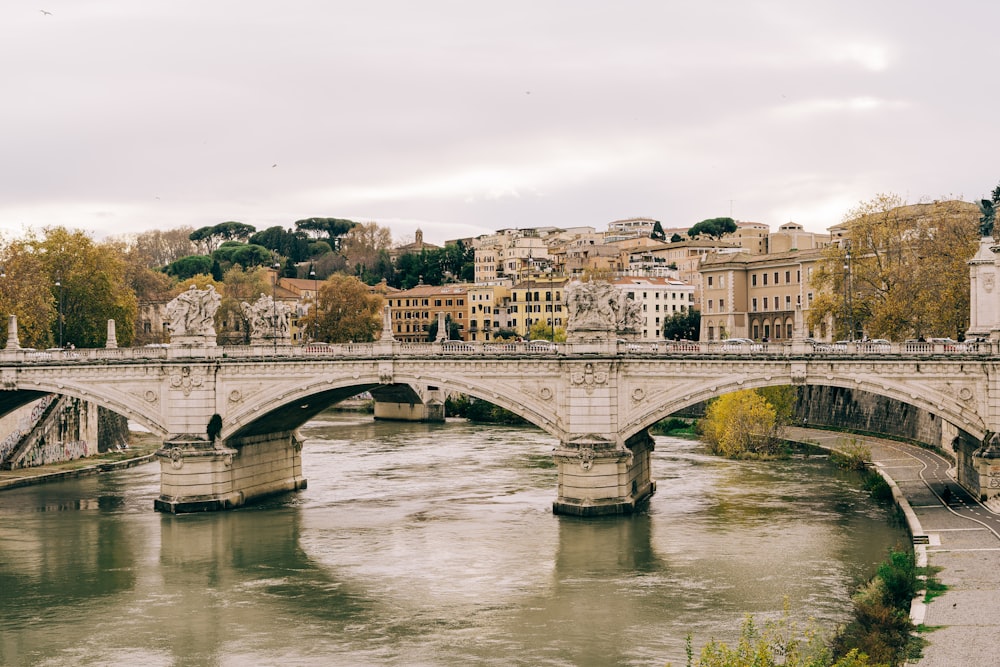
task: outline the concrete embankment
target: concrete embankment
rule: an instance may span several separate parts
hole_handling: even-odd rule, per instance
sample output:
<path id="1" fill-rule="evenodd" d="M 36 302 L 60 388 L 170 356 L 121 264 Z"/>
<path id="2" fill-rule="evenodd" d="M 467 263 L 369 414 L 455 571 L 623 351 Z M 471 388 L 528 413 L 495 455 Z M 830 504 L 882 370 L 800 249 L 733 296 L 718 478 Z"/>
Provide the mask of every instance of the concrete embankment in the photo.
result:
<path id="1" fill-rule="evenodd" d="M 156 451 L 160 445 L 158 441 L 147 433 L 134 433 L 128 450 L 102 453 L 91 457 L 27 468 L 8 470 L 0 470 L 0 490 L 20 487 L 60 480 L 97 474 L 104 472 L 140 465 L 154 460 Z"/>
<path id="2" fill-rule="evenodd" d="M 924 626 L 922 635 L 928 642 L 920 659 L 910 663 L 919 667 L 968 667 L 998 664 L 993 643 L 1000 634 L 1000 551 L 1000 516 L 964 493 L 954 481 L 951 459 L 939 453 L 891 440 L 812 429 L 790 428 L 787 435 L 791 439 L 835 450 L 853 439 L 869 448 L 876 468 L 890 482 L 897 502 L 903 510 L 914 539 L 914 548 L 918 561 L 938 569 L 937 579 L 947 586 L 946 592 L 925 605 L 921 599 L 915 601 L 910 614 L 915 622 Z"/>

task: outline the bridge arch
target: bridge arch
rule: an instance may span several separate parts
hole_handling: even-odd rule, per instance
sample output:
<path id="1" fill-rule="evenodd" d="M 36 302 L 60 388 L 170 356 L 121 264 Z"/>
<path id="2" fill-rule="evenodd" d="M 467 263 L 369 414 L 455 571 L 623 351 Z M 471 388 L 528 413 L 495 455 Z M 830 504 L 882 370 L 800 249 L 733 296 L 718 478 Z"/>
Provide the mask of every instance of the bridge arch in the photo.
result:
<path id="1" fill-rule="evenodd" d="M 27 395 L 24 401 L 12 406 L 10 410 L 36 398 L 38 393 L 64 395 L 93 403 L 141 424 L 162 439 L 170 431 L 163 422 L 156 402 L 144 401 L 133 395 L 122 392 L 113 387 L 103 386 L 96 388 L 82 382 L 62 379 L 58 381 L 33 381 L 29 387 L 24 387 L 11 393 L 18 394 L 23 393 Z"/>
<path id="2" fill-rule="evenodd" d="M 777 374 L 758 378 L 739 377 L 717 378 L 692 382 L 685 390 L 646 404 L 629 422 L 623 432 L 623 437 L 627 438 L 651 426 L 657 422 L 683 409 L 735 391 L 787 385 L 800 386 L 824 386 L 845 388 L 883 396 L 922 410 L 952 424 L 980 440 L 985 437 L 988 429 L 979 413 L 963 404 L 959 398 L 930 388 L 925 385 L 917 386 L 890 380 L 871 381 L 852 377 L 825 377 L 821 380 L 803 382 L 789 375 Z"/>
<path id="3" fill-rule="evenodd" d="M 294 430 L 328 407 L 357 394 L 384 385 L 376 370 L 356 377 L 338 379 L 317 377 L 306 382 L 296 381 L 270 388 L 268 394 L 260 393 L 255 400 L 247 401 L 224 419 L 224 428 L 220 435 L 225 439 L 259 435 L 269 432 Z M 432 385 L 453 392 L 466 394 L 502 407 L 556 437 L 563 435 L 555 412 L 540 405 L 529 397 L 515 391 L 499 389 L 493 381 L 488 387 L 485 382 L 465 377 L 458 379 L 440 374 L 427 374 L 395 373 L 391 384 L 408 384 L 412 386 Z"/>

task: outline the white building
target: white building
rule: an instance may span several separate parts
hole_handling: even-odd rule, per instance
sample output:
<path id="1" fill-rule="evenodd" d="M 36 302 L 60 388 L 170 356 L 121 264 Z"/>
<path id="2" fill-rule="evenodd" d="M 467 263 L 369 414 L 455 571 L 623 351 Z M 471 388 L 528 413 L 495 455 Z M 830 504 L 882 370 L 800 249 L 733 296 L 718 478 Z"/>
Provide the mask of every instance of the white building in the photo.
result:
<path id="1" fill-rule="evenodd" d="M 654 341 L 663 339 L 663 327 L 666 319 L 677 312 L 685 312 L 694 306 L 694 286 L 679 280 L 660 277 L 627 276 L 614 279 L 611 283 L 640 305 L 641 323 L 639 330 L 640 340 Z"/>

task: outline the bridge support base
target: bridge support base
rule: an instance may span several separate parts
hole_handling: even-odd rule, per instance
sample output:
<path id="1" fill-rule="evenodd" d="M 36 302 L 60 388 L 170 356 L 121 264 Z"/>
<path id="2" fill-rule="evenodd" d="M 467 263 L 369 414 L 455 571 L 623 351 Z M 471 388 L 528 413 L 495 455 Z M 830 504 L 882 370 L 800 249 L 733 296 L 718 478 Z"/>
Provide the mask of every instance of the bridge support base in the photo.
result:
<path id="1" fill-rule="evenodd" d="M 564 443 L 554 454 L 558 470 L 558 497 L 553 504 L 553 512 L 557 514 L 588 516 L 630 514 L 638 510 L 655 491 L 655 481 L 651 480 L 650 461 L 654 445 L 652 438 L 645 431 L 629 439 L 626 449 L 616 449 L 612 443 L 592 436 Z"/>
<path id="2" fill-rule="evenodd" d="M 443 403 L 437 402 L 424 403 L 420 402 L 412 403 L 399 403 L 375 400 L 374 405 L 374 418 L 380 420 L 427 422 L 445 422 L 445 413 Z"/>
<path id="3" fill-rule="evenodd" d="M 291 432 L 250 437 L 226 442 L 224 446 L 197 439 L 178 439 L 167 441 L 157 453 L 161 468 L 161 495 L 153 502 L 156 510 L 171 513 L 183 513 L 232 509 L 260 497 L 306 488 L 307 483 L 301 472 L 301 441 Z"/>

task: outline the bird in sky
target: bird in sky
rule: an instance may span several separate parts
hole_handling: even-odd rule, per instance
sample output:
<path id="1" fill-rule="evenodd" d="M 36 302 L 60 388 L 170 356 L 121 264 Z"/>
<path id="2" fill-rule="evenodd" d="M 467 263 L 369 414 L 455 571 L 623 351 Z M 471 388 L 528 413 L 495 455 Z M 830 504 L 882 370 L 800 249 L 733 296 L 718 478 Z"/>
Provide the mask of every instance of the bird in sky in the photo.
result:
<path id="1" fill-rule="evenodd" d="M 51 15 L 53 14 L 49 11 L 42 9 L 38 10 L 45 15 Z"/>
<path id="2" fill-rule="evenodd" d="M 272 164 L 272 168 L 274 168 L 278 166 L 277 163 L 273 163 L 275 164 Z"/>

